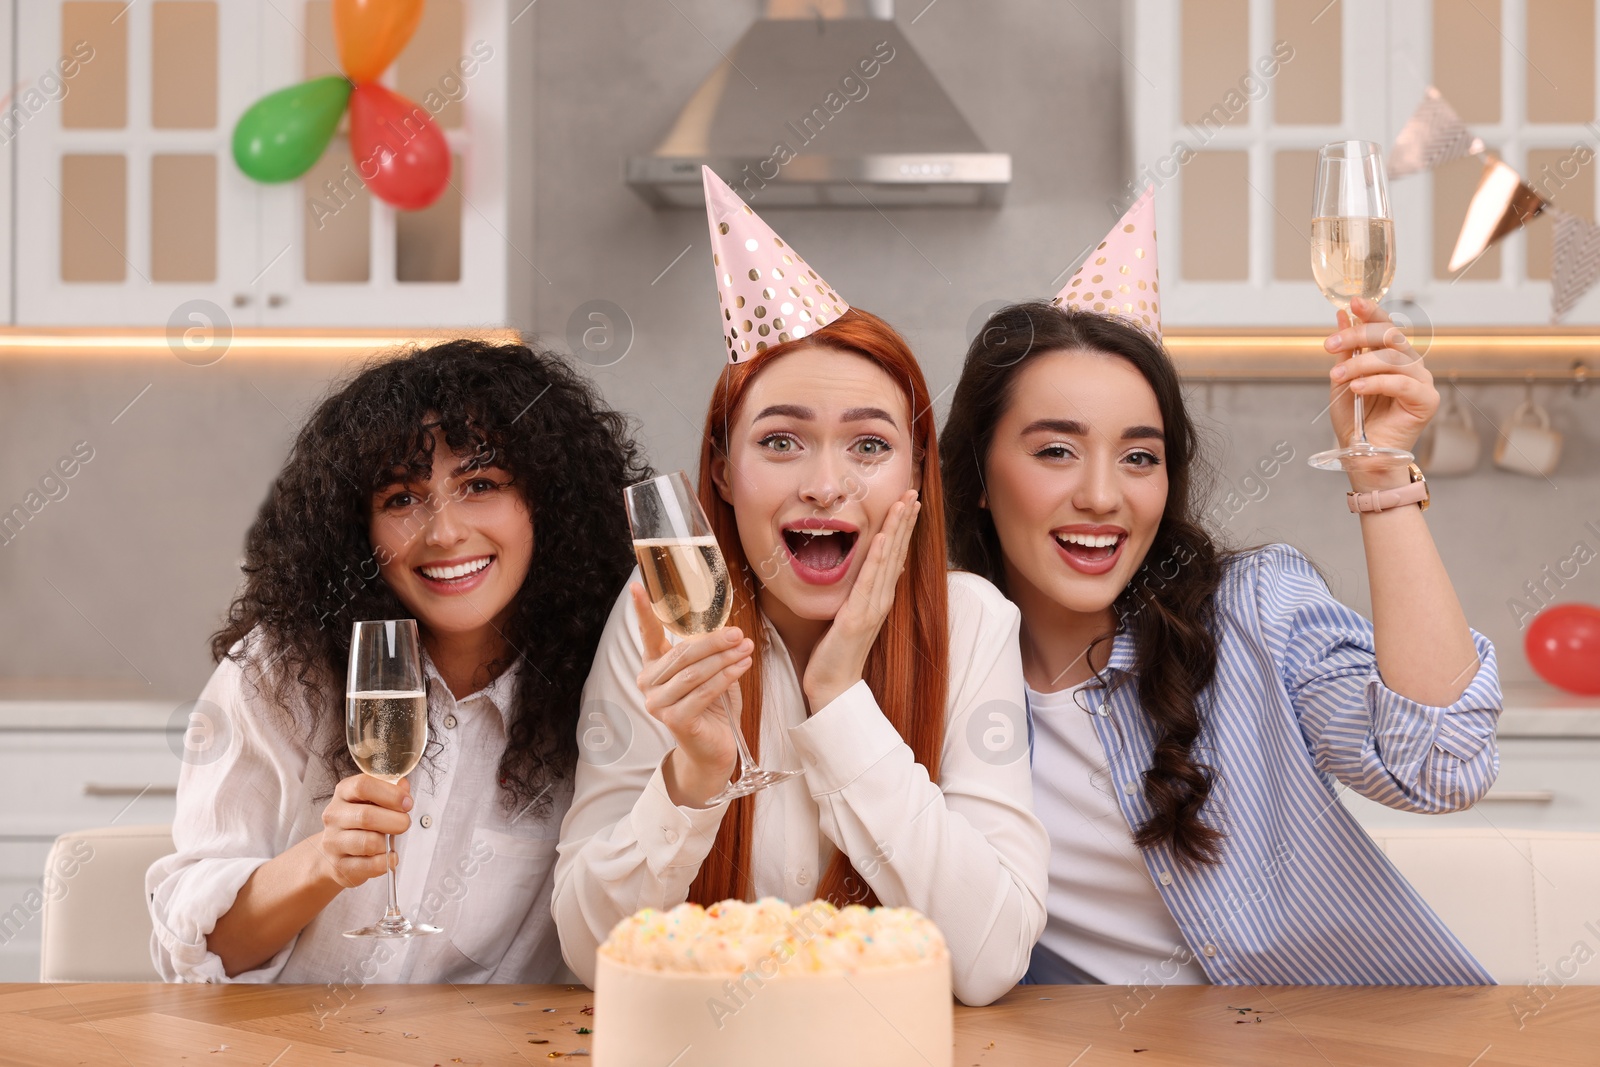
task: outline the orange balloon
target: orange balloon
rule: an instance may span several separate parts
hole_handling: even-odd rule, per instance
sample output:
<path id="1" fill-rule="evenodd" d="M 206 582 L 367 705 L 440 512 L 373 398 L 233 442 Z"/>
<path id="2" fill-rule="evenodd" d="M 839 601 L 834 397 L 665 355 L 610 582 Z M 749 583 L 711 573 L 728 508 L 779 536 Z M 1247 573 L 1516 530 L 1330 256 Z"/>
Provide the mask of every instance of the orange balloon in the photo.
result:
<path id="1" fill-rule="evenodd" d="M 414 32 L 422 16 L 424 0 L 334 0 L 333 13 L 335 36 L 344 72 L 351 81 L 357 84 L 376 81 L 404 47 Z"/>

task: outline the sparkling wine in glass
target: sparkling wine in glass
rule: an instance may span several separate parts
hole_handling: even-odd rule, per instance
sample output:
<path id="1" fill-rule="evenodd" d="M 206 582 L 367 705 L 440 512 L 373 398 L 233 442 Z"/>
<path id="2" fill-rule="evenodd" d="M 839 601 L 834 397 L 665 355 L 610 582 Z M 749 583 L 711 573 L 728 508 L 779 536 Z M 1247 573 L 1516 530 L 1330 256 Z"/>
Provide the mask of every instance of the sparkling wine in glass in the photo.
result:
<path id="1" fill-rule="evenodd" d="M 1379 302 L 1392 284 L 1395 267 L 1394 235 L 1384 166 L 1378 145 L 1364 141 L 1345 141 L 1328 144 L 1319 151 L 1314 193 L 1311 250 L 1313 276 L 1326 299 L 1361 322 L 1349 308 L 1354 297 Z M 1312 466 L 1328 470 L 1377 470 L 1409 464 L 1414 458 L 1409 451 L 1370 444 L 1366 436 L 1363 397 L 1353 394 L 1354 440 L 1347 446 L 1317 453 L 1309 461 Z"/>
<path id="2" fill-rule="evenodd" d="M 732 587 L 725 561 L 687 475 L 681 470 L 626 487 L 625 498 L 637 558 L 654 612 L 665 627 L 684 638 L 709 633 L 725 626 L 732 607 Z M 738 746 L 740 776 L 706 802 L 710 805 L 740 797 L 795 776 L 799 771 L 760 769 L 753 760 L 726 693 L 720 698 Z"/>
<path id="3" fill-rule="evenodd" d="M 408 775 L 420 760 L 427 743 L 427 699 L 423 679 L 420 643 L 415 620 L 356 621 L 353 628 L 347 684 L 346 725 L 348 748 L 358 767 L 366 774 L 393 783 Z M 442 932 L 438 927 L 410 921 L 398 909 L 395 869 L 388 871 L 388 904 L 384 917 L 371 926 L 345 932 L 346 937 L 409 938 Z M 388 837 L 388 851 L 394 852 L 393 836 Z"/>

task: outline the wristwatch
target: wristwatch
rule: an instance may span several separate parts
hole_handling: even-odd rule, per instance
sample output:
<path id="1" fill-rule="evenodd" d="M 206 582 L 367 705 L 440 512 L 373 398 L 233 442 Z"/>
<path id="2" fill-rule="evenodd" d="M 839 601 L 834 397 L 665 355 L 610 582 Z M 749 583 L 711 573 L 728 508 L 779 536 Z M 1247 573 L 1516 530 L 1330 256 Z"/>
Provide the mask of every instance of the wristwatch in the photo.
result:
<path id="1" fill-rule="evenodd" d="M 1353 491 L 1347 492 L 1347 503 L 1351 513 L 1377 512 L 1415 503 L 1424 511 L 1430 506 L 1430 495 L 1424 474 L 1416 463 L 1408 465 L 1410 483 L 1403 487 L 1359 493 Z"/>

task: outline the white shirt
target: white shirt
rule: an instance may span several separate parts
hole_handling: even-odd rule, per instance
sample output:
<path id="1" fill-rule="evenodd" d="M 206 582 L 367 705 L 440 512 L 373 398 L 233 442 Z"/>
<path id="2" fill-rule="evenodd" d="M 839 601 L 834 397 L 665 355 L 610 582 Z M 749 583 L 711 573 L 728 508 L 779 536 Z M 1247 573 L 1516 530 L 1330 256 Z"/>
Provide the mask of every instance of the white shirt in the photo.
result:
<path id="1" fill-rule="evenodd" d="M 933 784 L 862 681 L 808 717 L 802 689 L 777 631 L 767 623 L 760 763 L 805 773 L 757 793 L 751 870 L 754 893 L 798 903 L 811 899 L 835 847 L 844 850 L 883 905 L 916 907 L 941 927 L 952 955 L 954 992 L 965 1004 L 986 1004 L 1010 989 L 1024 972 L 1044 921 L 1049 844 L 1042 826 L 1032 813 L 1018 632 L 1020 613 L 991 584 L 969 573 L 950 574 L 947 723 L 938 785 Z M 596 948 L 617 922 L 644 907 L 670 908 L 684 901 L 729 804 L 702 809 L 673 805 L 666 792 L 660 766 L 676 743 L 667 728 L 645 711 L 637 680 L 643 653 L 630 597 L 624 592 L 611 612 L 584 695 L 585 722 L 598 713 L 610 717 L 623 751 L 580 760 L 571 810 L 563 824 L 553 906 L 566 960 L 583 981 L 593 983 Z"/>
<path id="2" fill-rule="evenodd" d="M 1112 783 L 1102 744 L 1089 717 L 1088 683 L 1049 694 L 1026 690 L 1034 728 L 1033 765 L 1036 786 L 1035 811 L 1049 830 L 1052 844 L 1049 870 L 1048 921 L 1041 939 L 1043 946 L 1103 982 L 1116 985 L 1199 984 L 1208 980 L 1154 885 L 1142 853 L 1132 842 L 1131 829 L 1111 789 L 1139 789 L 1139 783 Z"/>
<path id="3" fill-rule="evenodd" d="M 411 829 L 395 838 L 399 903 L 406 916 L 442 927 L 444 933 L 401 941 L 344 938 L 343 933 L 381 919 L 388 901 L 385 876 L 341 892 L 284 948 L 259 967 L 228 979 L 219 957 L 207 949 L 207 937 L 257 867 L 322 829 L 321 817 L 336 784 L 314 744 L 255 685 L 256 672 L 225 658 L 200 697 L 221 709 L 223 753 L 211 762 L 186 761 L 181 771 L 173 836 L 177 852 L 153 864 L 145 879 L 154 926 L 152 952 L 157 970 L 165 981 L 331 983 L 475 982 L 540 983 L 567 980 L 549 907 L 557 829 L 570 799 L 570 782 L 552 788 L 550 814 L 508 812 L 497 783 L 517 670 L 515 664 L 485 689 L 457 701 L 424 652 L 429 694 L 429 754 L 410 777 L 414 803 Z"/>

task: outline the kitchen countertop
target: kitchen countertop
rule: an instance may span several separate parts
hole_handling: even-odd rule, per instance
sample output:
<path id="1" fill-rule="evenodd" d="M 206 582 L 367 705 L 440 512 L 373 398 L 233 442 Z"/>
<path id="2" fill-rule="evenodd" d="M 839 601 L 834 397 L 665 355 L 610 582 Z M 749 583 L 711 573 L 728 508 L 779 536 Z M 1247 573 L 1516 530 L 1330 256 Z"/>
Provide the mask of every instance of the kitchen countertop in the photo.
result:
<path id="1" fill-rule="evenodd" d="M 145 731 L 169 729 L 184 700 L 70 699 L 0 699 L 0 731 L 79 730 Z M 1600 738 L 1600 697 L 1584 697 L 1564 693 L 1551 687 L 1532 685 L 1506 686 L 1504 706 L 1498 733 L 1501 738 Z"/>

